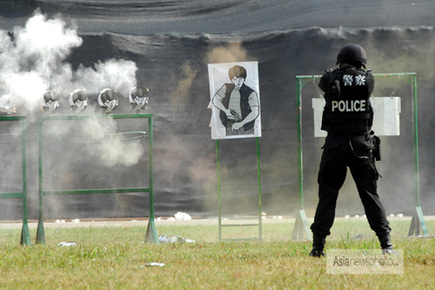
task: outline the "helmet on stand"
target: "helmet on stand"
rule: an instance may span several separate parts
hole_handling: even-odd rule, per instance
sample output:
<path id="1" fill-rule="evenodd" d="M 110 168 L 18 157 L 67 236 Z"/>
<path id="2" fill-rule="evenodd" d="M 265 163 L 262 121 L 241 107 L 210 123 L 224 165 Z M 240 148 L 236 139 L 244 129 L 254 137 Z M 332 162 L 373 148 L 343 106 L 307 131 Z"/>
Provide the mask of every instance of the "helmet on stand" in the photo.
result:
<path id="1" fill-rule="evenodd" d="M 134 87 L 130 90 L 129 95 L 129 100 L 131 107 L 137 111 L 139 111 L 142 109 L 146 109 L 149 101 L 149 90 L 148 88 L 140 87 Z"/>
<path id="2" fill-rule="evenodd" d="M 43 112 L 47 113 L 51 113 L 55 111 L 59 106 L 59 97 L 51 91 L 49 90 L 45 92 L 42 99 L 42 108 Z"/>
<path id="3" fill-rule="evenodd" d="M 69 102 L 70 105 L 72 110 L 79 112 L 81 112 L 86 109 L 88 100 L 88 98 L 86 94 L 86 90 L 82 89 L 77 89 L 70 93 Z"/>
<path id="4" fill-rule="evenodd" d="M 117 108 L 119 104 L 117 92 L 116 91 L 109 88 L 106 88 L 101 91 L 98 96 L 98 103 L 101 108 L 105 109 L 105 112 L 108 113 L 112 112 L 113 110 Z"/>

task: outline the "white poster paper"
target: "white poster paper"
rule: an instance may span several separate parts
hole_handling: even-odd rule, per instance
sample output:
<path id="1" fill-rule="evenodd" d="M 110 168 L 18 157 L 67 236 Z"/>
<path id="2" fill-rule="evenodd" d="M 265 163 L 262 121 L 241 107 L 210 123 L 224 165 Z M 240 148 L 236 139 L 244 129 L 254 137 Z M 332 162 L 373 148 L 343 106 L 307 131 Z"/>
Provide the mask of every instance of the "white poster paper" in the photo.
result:
<path id="1" fill-rule="evenodd" d="M 208 64 L 208 68 L 210 88 L 210 103 L 208 108 L 212 110 L 212 114 L 210 123 L 212 139 L 227 139 L 257 137 L 261 137 L 261 117 L 258 68 L 258 62 L 238 62 L 236 63 L 230 63 Z"/>
<path id="2" fill-rule="evenodd" d="M 400 124 L 401 102 L 400 97 L 371 97 L 370 99 L 374 112 L 374 119 L 372 128 L 376 135 L 381 136 L 400 136 Z M 314 111 L 314 137 L 325 137 L 328 132 L 321 130 L 322 114 L 325 104 L 325 100 L 322 98 L 312 98 L 312 107 Z"/>

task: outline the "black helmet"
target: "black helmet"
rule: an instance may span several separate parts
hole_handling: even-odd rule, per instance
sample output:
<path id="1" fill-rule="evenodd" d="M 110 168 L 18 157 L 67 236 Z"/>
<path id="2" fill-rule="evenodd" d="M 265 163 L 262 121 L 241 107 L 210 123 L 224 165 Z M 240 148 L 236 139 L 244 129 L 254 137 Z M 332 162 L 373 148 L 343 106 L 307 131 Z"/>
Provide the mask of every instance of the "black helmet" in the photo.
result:
<path id="1" fill-rule="evenodd" d="M 49 90 L 44 93 L 43 98 L 44 102 L 47 103 L 50 101 L 55 102 L 53 101 L 58 101 L 59 99 L 60 98 L 51 91 Z"/>
<path id="2" fill-rule="evenodd" d="M 116 101 L 118 100 L 118 96 L 116 91 L 109 88 L 105 88 L 107 89 L 102 90 L 99 94 L 98 100 L 99 98 L 99 104 L 100 102 L 104 105 L 105 102 L 108 101 Z"/>
<path id="3" fill-rule="evenodd" d="M 340 50 L 337 56 L 337 60 L 336 64 L 338 64 L 342 62 L 346 62 L 347 63 L 352 64 L 356 63 L 361 65 L 366 68 L 367 58 L 364 48 L 359 45 L 355 44 L 347 44 Z"/>
<path id="4" fill-rule="evenodd" d="M 77 101 L 84 101 L 88 99 L 87 94 L 86 96 L 86 91 L 83 89 L 77 89 L 73 91 L 70 96 L 71 98 L 72 103 L 75 103 Z"/>

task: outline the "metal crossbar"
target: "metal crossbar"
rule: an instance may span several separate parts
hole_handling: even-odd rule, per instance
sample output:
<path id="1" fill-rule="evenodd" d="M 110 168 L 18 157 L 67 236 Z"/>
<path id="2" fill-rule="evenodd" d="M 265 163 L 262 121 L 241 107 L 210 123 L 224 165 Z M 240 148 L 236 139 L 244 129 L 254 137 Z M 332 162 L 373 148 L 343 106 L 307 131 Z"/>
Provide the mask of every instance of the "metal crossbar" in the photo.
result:
<path id="1" fill-rule="evenodd" d="M 21 143 L 22 151 L 21 149 L 22 161 L 22 191 L 18 192 L 0 193 L 0 199 L 22 199 L 23 211 L 23 222 L 22 227 L 20 245 L 31 245 L 30 236 L 28 226 L 27 196 L 27 189 L 26 156 L 26 118 L 23 116 L 0 116 L 0 121 L 17 121 L 21 122 L 21 134 L 17 136 L 21 136 Z"/>
<path id="2" fill-rule="evenodd" d="M 39 212 L 36 242 L 40 244 L 45 244 L 45 235 L 43 223 L 43 197 L 46 195 L 61 195 L 84 194 L 122 193 L 145 192 L 149 193 L 149 221 L 145 236 L 145 242 L 155 243 L 159 244 L 154 217 L 154 201 L 153 178 L 153 156 L 152 152 L 153 140 L 153 114 L 134 114 L 132 115 L 53 115 L 41 116 L 39 119 Z M 44 190 L 43 183 L 43 141 L 44 137 L 43 130 L 45 122 L 56 120 L 77 120 L 100 119 L 106 118 L 117 119 L 133 119 L 144 118 L 148 119 L 148 131 L 135 131 L 112 134 L 111 136 L 140 135 L 132 137 L 120 139 L 126 141 L 145 137 L 145 134 L 149 139 L 149 187 L 129 188 L 86 189 L 62 190 Z M 98 140 L 99 143 L 107 140 Z M 81 142 L 85 140 L 75 140 Z"/>
<path id="3" fill-rule="evenodd" d="M 414 142 L 414 165 L 415 173 L 414 177 L 415 191 L 415 212 L 421 212 L 420 189 L 419 161 L 418 140 L 418 121 L 417 98 L 417 73 L 413 72 L 406 72 L 402 73 L 386 73 L 372 74 L 376 78 L 406 78 L 411 86 L 412 95 L 413 117 L 414 128 L 413 132 Z M 319 75 L 301 75 L 296 76 L 297 84 L 297 127 L 298 149 L 298 171 L 299 175 L 298 178 L 299 190 L 300 210 L 299 214 L 302 219 L 305 219 L 303 196 L 303 156 L 302 145 L 303 141 L 302 134 L 302 90 L 305 84 L 316 79 L 322 77 Z M 423 213 L 419 214 L 415 214 L 413 219 L 418 219 L 418 223 L 424 236 L 428 237 L 428 232 L 425 223 Z M 413 223 L 409 232 L 410 237 L 414 233 L 420 233 L 420 231 L 413 231 Z M 295 237 L 300 236 L 304 236 L 304 232 L 292 234 Z M 295 230 L 301 231 L 305 228 L 305 232 L 307 231 L 306 227 L 296 227 Z M 301 221 L 306 225 L 306 220 Z"/>
<path id="4" fill-rule="evenodd" d="M 258 223 L 238 224 L 222 224 L 222 213 L 221 190 L 220 163 L 219 152 L 220 154 L 219 145 L 219 140 L 216 140 L 216 151 L 217 173 L 218 199 L 218 217 L 219 239 L 220 241 L 227 240 L 257 240 L 262 241 L 262 212 L 261 189 L 261 177 L 260 162 L 260 158 L 259 137 L 256 138 L 257 162 L 257 170 L 258 192 Z M 248 238 L 226 239 L 222 239 L 222 227 L 239 227 L 241 226 L 254 226 L 258 227 L 258 238 Z"/>

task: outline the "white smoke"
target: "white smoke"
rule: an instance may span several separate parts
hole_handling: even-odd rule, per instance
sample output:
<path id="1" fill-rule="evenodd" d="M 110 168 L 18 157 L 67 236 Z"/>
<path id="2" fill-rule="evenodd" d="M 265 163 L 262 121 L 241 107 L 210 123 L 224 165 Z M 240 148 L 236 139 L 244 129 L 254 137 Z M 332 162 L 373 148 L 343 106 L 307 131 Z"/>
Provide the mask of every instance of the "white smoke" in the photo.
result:
<path id="1" fill-rule="evenodd" d="M 130 89 L 136 85 L 135 76 L 137 69 L 135 62 L 124 60 L 117 60 L 111 59 L 105 62 L 100 62 L 95 65 L 95 68 L 86 68 L 82 66 L 79 67 L 75 74 L 76 81 L 74 82 L 73 86 L 77 87 L 86 88 L 88 91 L 96 93 L 96 89 L 99 90 L 109 87 L 123 93 L 124 96 L 127 96 Z"/>
<path id="2" fill-rule="evenodd" d="M 92 68 L 80 66 L 75 72 L 66 60 L 74 48 L 79 47 L 83 41 L 78 35 L 76 30 L 67 26 L 63 20 L 58 18 L 48 19 L 38 11 L 32 16 L 23 27 L 14 27 L 12 34 L 0 29 L 0 107 L 18 107 L 23 106 L 27 112 L 34 112 L 40 105 L 43 94 L 49 89 L 59 96 L 64 97 L 77 88 L 84 89 L 92 93 L 96 93 L 103 88 L 108 87 L 123 92 L 128 92 L 130 88 L 136 85 L 135 75 L 137 70 L 136 64 L 132 61 L 111 59 L 105 62 L 99 62 Z"/>
<path id="3" fill-rule="evenodd" d="M 91 156 L 95 156 L 99 158 L 105 166 L 110 167 L 118 165 L 131 166 L 137 164 L 139 159 L 144 154 L 144 149 L 139 140 L 135 140 L 126 142 L 122 141 L 122 137 L 117 138 L 113 138 L 110 140 L 103 140 L 108 136 L 115 133 L 116 123 L 113 119 L 107 119 L 102 122 L 99 120 L 91 119 L 86 121 L 86 125 L 82 127 L 82 133 L 90 140 L 94 141 L 96 145 L 87 147 L 88 154 Z"/>
<path id="4" fill-rule="evenodd" d="M 81 45 L 82 40 L 73 29 L 68 29 L 63 21 L 59 19 L 48 20 L 42 15 L 38 13 L 27 21 L 25 27 L 15 27 L 11 36 L 5 31 L 1 31 L 1 46 L 3 49 L 0 54 L 0 60 L 2 67 L 0 74 L 0 106 L 17 106 L 24 105 L 30 112 L 39 105 L 43 93 L 59 81 L 59 78 L 64 79 L 71 79 L 72 76 L 71 67 L 63 62 L 73 48 Z"/>
<path id="5" fill-rule="evenodd" d="M 15 27 L 11 33 L 0 29 L 0 109 L 4 112 L 12 112 L 11 108 L 16 108 L 19 114 L 25 114 L 29 120 L 34 121 L 40 109 L 43 94 L 49 90 L 63 100 L 63 104 L 69 104 L 66 100 L 70 93 L 77 89 L 85 89 L 89 97 L 92 93 L 95 98 L 99 91 L 105 88 L 110 88 L 117 91 L 121 96 L 127 96 L 130 89 L 136 85 L 136 73 L 138 69 L 134 61 L 127 60 L 111 59 L 95 63 L 93 67 L 86 67 L 80 64 L 75 71 L 67 60 L 75 48 L 80 47 L 83 41 L 74 28 L 69 26 L 60 18 L 49 19 L 37 10 L 32 17 L 28 19 L 24 27 Z M 113 140 L 108 145 L 101 145 L 99 139 L 104 140 L 104 135 L 116 133 L 116 122 L 105 117 L 105 120 L 93 120 L 84 125 L 81 138 L 96 141 L 99 145 L 89 145 L 89 155 L 99 156 L 105 165 L 109 166 L 122 165 L 132 166 L 138 162 L 144 151 L 139 142 L 125 142 Z M 73 122 L 65 121 L 62 126 L 50 129 L 59 140 L 69 134 L 72 128 L 68 128 Z M 97 111 L 89 108 L 86 113 L 90 114 Z"/>

